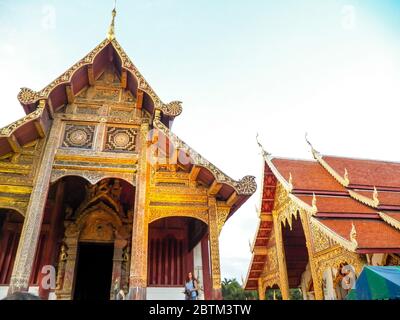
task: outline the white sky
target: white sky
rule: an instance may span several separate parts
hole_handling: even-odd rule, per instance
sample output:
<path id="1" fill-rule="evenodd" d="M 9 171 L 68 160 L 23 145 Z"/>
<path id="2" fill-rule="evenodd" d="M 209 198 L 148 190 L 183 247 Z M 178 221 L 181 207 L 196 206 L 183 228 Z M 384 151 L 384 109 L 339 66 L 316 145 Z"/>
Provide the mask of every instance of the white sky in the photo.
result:
<path id="1" fill-rule="evenodd" d="M 117 38 L 128 54 L 155 90 L 164 101 L 182 100 L 184 111 L 175 121 L 173 129 L 176 134 L 226 173 L 237 179 L 249 174 L 257 177 L 260 183 L 261 161 L 255 140 L 257 131 L 265 147 L 274 155 L 298 158 L 311 158 L 303 136 L 306 131 L 318 151 L 327 154 L 393 160 L 400 160 L 400 152 L 397 144 L 399 115 L 400 90 L 399 3 L 395 1 L 287 0 L 283 1 L 239 0 L 190 2 L 179 0 L 119 2 L 117 21 Z M 0 89 L 2 101 L 0 108 L 0 128 L 24 115 L 16 97 L 21 86 L 38 90 L 49 83 L 104 39 L 109 20 L 111 4 L 106 1 L 17 1 L 0 1 Z M 257 223 L 255 206 L 259 204 L 260 195 L 258 191 L 225 225 L 220 238 L 222 277 L 245 278 L 250 260 L 249 241 L 253 239 Z"/>

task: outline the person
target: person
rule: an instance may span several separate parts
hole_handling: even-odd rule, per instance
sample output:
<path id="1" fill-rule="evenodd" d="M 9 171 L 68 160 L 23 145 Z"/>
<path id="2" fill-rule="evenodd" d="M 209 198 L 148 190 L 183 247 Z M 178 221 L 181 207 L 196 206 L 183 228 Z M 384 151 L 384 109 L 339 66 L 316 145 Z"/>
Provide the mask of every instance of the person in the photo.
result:
<path id="1" fill-rule="evenodd" d="M 189 272 L 186 279 L 185 284 L 185 292 L 184 290 L 185 296 L 185 300 L 197 300 L 198 296 L 198 284 L 197 280 L 193 277 L 192 272 Z"/>

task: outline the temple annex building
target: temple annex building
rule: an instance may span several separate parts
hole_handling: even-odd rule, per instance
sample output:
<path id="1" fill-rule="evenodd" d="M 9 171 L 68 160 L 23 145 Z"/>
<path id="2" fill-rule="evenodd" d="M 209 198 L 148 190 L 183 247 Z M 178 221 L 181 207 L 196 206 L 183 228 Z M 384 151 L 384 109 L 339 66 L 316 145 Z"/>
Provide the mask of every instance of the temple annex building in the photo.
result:
<path id="1" fill-rule="evenodd" d="M 183 299 L 183 285 L 188 272 L 192 271 L 199 280 L 201 299 L 221 299 L 221 281 L 218 237 L 225 222 L 257 190 L 254 177 L 246 176 L 240 180 L 233 180 L 171 132 L 172 121 L 182 113 L 181 102 L 163 103 L 129 58 L 115 38 L 114 27 L 115 9 L 112 22 L 106 39 L 81 60 L 39 92 L 25 88 L 21 89 L 18 98 L 27 115 L 21 119 L 0 130 L 0 298 L 17 291 L 30 291 L 45 299 L 114 299 L 118 294 L 129 299 Z M 44 276 L 51 273 L 51 268 L 43 273 L 45 266 L 55 266 L 55 286 L 48 288 L 41 285 Z"/>
<path id="2" fill-rule="evenodd" d="M 400 265 L 400 163 L 371 160 L 366 160 L 322 155 L 310 145 L 314 160 L 303 160 L 276 158 L 262 149 L 264 164 L 263 182 L 260 207 L 259 223 L 252 247 L 252 257 L 245 285 L 246 290 L 258 290 L 260 299 L 264 300 L 269 289 L 280 289 L 282 299 L 291 299 L 292 289 L 300 290 L 304 300 L 340 300 L 345 298 L 352 284 L 365 265 L 382 266 Z"/>

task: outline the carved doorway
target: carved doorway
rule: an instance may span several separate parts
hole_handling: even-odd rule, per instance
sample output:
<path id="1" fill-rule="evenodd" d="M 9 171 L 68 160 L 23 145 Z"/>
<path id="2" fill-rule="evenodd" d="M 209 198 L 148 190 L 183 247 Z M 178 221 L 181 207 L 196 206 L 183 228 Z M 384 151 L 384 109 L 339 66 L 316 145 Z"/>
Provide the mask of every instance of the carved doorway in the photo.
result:
<path id="1" fill-rule="evenodd" d="M 66 207 L 64 221 L 65 231 L 59 254 L 59 262 L 57 268 L 57 284 L 56 293 L 57 299 L 68 300 L 72 299 L 83 300 L 104 300 L 115 299 L 122 291 L 125 295 L 128 290 L 130 255 L 130 244 L 133 215 L 133 200 L 134 188 L 123 181 L 118 179 L 105 179 L 94 185 L 85 184 L 85 197 L 79 201 L 66 201 Z M 75 194 L 72 188 L 67 188 L 66 196 Z"/>
<path id="2" fill-rule="evenodd" d="M 113 267 L 113 244 L 91 243 L 80 243 L 78 248 L 76 284 L 74 295 L 74 300 L 110 300 L 111 283 Z"/>

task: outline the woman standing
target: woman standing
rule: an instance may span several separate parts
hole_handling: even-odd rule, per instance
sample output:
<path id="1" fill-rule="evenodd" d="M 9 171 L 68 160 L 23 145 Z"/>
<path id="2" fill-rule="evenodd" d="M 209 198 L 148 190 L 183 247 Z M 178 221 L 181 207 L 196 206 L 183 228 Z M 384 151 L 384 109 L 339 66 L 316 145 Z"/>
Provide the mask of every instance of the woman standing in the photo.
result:
<path id="1" fill-rule="evenodd" d="M 193 277 L 192 272 L 189 272 L 186 279 L 185 284 L 185 300 L 197 300 L 198 296 L 198 285 L 197 280 Z"/>

